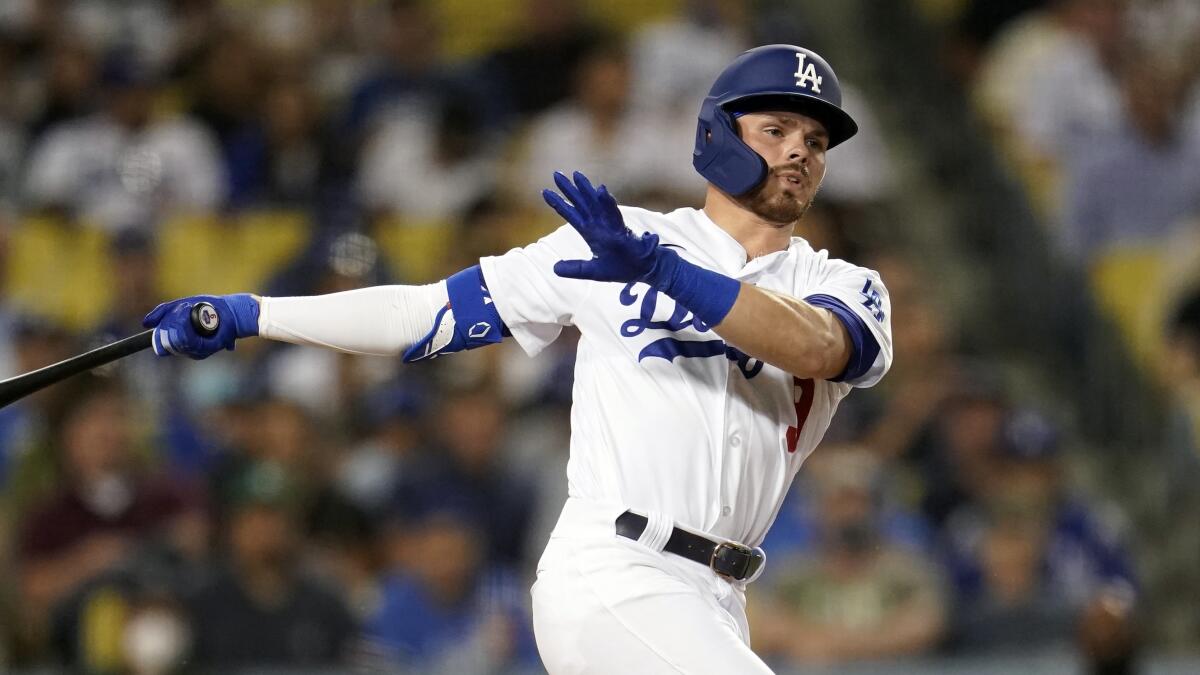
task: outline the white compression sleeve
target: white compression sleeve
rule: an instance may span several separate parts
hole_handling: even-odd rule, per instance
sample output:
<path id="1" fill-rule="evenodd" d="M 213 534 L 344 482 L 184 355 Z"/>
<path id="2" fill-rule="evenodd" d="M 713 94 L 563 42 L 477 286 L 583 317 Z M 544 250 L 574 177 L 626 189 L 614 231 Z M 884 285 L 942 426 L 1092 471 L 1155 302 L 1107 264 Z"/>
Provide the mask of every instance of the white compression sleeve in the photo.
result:
<path id="1" fill-rule="evenodd" d="M 433 325 L 438 313 L 448 302 L 447 283 L 443 282 L 420 286 L 380 286 L 317 296 L 260 298 L 259 336 L 295 344 L 319 346 L 353 354 L 396 355 L 425 337 Z"/>

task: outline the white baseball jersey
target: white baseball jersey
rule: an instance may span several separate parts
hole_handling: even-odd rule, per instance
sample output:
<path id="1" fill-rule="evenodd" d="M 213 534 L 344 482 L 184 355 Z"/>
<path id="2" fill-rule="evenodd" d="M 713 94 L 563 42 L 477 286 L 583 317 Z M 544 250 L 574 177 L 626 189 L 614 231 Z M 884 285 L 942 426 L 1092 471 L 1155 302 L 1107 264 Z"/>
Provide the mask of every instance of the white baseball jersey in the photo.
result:
<path id="1" fill-rule="evenodd" d="M 651 231 L 688 261 L 757 286 L 803 299 L 816 295 L 837 299 L 860 318 L 880 346 L 868 370 L 850 382 L 802 380 L 736 350 L 671 299 L 644 284 L 602 283 L 561 278 L 551 269 L 558 260 L 592 258 L 588 245 L 569 224 L 528 246 L 480 262 L 497 311 L 524 350 L 533 356 L 556 338 L 564 325 L 575 325 L 581 332 L 575 371 L 568 480 L 570 497 L 622 504 L 631 509 L 665 514 L 680 525 L 754 546 L 762 542 L 801 463 L 818 445 L 839 403 L 853 386 L 871 386 L 886 372 L 891 362 L 890 302 L 876 272 L 832 258 L 795 236 L 787 249 L 747 261 L 744 249 L 701 210 L 682 209 L 666 214 L 622 206 L 625 223 L 634 232 Z"/>

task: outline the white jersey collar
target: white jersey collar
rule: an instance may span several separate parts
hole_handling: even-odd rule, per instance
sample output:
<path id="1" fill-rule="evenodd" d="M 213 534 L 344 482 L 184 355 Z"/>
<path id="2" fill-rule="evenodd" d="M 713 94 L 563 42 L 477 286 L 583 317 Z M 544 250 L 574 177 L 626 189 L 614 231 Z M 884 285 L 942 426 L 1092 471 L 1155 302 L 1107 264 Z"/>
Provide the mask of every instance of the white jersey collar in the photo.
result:
<path id="1" fill-rule="evenodd" d="M 713 221 L 703 209 L 690 209 L 693 213 L 694 219 L 699 226 L 696 235 L 698 241 L 720 266 L 722 271 L 736 277 L 745 277 L 761 271 L 789 255 L 794 247 L 807 245 L 801 237 L 792 237 L 788 248 L 751 259 L 742 245 L 729 233 Z"/>

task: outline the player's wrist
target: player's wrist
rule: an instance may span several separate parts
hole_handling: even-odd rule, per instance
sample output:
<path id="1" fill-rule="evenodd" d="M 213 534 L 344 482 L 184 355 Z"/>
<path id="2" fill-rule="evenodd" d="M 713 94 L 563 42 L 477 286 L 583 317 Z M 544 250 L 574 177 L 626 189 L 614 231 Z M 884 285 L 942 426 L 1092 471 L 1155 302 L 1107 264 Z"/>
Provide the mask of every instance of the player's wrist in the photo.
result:
<path id="1" fill-rule="evenodd" d="M 257 336 L 259 332 L 260 303 L 258 297 L 247 293 L 222 296 L 233 317 L 236 338 L 241 338 Z"/>
<path id="2" fill-rule="evenodd" d="M 726 316 L 732 308 L 740 291 L 741 284 L 738 280 L 694 264 L 684 259 L 676 251 L 659 245 L 655 251 L 654 263 L 642 280 L 673 299 L 706 325 L 712 327 L 718 325 Z"/>

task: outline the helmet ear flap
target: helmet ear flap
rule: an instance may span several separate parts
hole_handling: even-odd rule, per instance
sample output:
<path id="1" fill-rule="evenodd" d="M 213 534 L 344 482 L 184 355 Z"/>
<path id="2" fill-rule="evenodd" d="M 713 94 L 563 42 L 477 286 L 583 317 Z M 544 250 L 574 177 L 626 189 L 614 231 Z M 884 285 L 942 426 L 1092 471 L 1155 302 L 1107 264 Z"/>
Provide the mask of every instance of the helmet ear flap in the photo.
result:
<path id="1" fill-rule="evenodd" d="M 706 179 L 728 194 L 738 196 L 750 191 L 766 177 L 767 169 L 766 163 L 758 154 L 742 141 L 737 132 L 732 115 L 721 107 L 713 105 L 708 115 L 703 114 L 697 127 L 696 147 L 701 150 L 694 154 L 694 166 Z"/>

